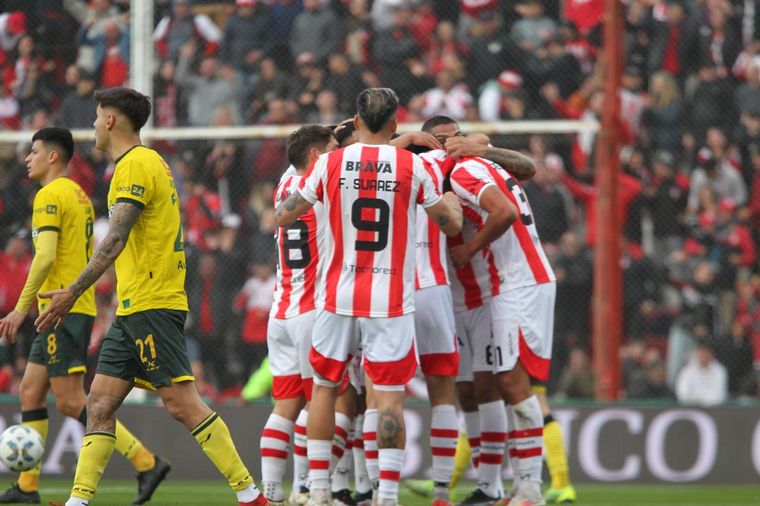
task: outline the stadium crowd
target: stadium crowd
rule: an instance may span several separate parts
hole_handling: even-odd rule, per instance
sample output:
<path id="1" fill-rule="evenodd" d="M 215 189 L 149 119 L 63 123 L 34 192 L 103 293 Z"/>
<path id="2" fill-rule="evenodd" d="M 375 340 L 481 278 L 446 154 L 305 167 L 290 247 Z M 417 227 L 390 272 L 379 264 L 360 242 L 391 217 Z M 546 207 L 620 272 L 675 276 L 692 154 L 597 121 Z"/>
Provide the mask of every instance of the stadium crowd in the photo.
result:
<path id="1" fill-rule="evenodd" d="M 685 402 L 710 403 L 757 394 L 760 365 L 760 281 L 757 253 L 760 232 L 760 10 L 752 0 L 629 0 L 625 7 L 625 63 L 621 95 L 624 142 L 619 211 L 624 224 L 623 253 L 625 347 L 620 350 L 627 398 L 681 399 Z M 335 123 L 354 114 L 352 99 L 367 86 L 392 86 L 402 102 L 400 120 L 415 121 L 442 114 L 458 120 L 595 119 L 602 113 L 602 0 L 519 1 L 479 0 L 240 0 L 224 2 L 155 1 L 154 125 L 164 127 Z M 271 197 L 275 182 L 287 165 L 283 139 L 162 141 L 155 145 L 170 161 L 183 203 L 191 310 L 187 333 L 200 387 L 219 399 L 242 383 L 266 355 L 266 324 L 272 298 L 275 224 Z M 56 2 L 4 1 L 0 22 L 0 129 L 38 129 L 48 125 L 89 129 L 95 117 L 93 90 L 129 82 L 129 1 L 63 0 Z M 539 170 L 525 188 L 558 280 L 555 343 L 551 391 L 567 398 L 592 396 L 590 317 L 594 236 L 594 138 L 593 134 L 493 137 L 492 143 L 522 150 L 534 159 Z M 27 219 L 34 191 L 22 162 L 29 144 L 0 144 L 0 224 L 4 249 L 0 254 L 0 315 L 12 310 L 31 258 Z M 81 143 L 69 170 L 91 197 L 101 217 L 94 234 L 104 233 L 105 195 L 114 165 L 90 144 Z M 0 391 L 12 391 L 25 354 L 5 345 L 5 364 L 0 370 Z M 99 321 L 108 322 L 112 313 L 112 274 L 98 283 Z M 106 327 L 96 324 L 93 351 Z"/>

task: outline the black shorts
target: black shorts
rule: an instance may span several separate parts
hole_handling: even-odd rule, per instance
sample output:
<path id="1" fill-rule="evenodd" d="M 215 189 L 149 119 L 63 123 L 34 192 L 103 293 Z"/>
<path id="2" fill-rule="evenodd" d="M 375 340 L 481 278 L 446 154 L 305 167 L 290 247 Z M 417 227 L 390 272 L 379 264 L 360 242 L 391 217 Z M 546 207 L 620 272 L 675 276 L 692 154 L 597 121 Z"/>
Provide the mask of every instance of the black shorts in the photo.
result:
<path id="1" fill-rule="evenodd" d="M 29 355 L 29 362 L 45 366 L 49 377 L 57 377 L 86 372 L 87 350 L 91 338 L 94 316 L 79 314 L 69 314 L 64 317 L 61 327 L 36 335 L 32 343 Z"/>
<path id="2" fill-rule="evenodd" d="M 148 310 L 129 315 L 116 317 L 102 343 L 96 373 L 131 381 L 138 387 L 154 389 L 185 381 L 194 381 L 188 357 L 184 334 L 184 325 L 187 312 L 174 310 Z"/>

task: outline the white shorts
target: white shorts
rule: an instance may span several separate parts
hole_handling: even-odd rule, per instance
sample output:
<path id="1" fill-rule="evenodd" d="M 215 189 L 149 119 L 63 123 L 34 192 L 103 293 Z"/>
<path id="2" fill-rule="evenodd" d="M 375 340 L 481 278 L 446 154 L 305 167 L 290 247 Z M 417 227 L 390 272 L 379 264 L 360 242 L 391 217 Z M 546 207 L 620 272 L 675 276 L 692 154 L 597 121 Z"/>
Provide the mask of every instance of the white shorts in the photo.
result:
<path id="1" fill-rule="evenodd" d="M 312 330 L 316 314 L 314 310 L 286 319 L 268 318 L 267 341 L 270 367 L 273 378 L 273 396 L 275 400 L 297 397 L 304 394 L 310 400 L 311 392 L 313 371 L 309 362 L 309 350 L 311 345 Z"/>
<path id="2" fill-rule="evenodd" d="M 477 308 L 455 313 L 456 330 L 459 342 L 460 358 L 459 372 L 455 381 L 459 382 L 473 382 L 473 372 L 492 372 L 493 366 L 490 357 L 490 352 L 492 348 L 492 323 L 490 303 L 487 303 Z"/>
<path id="3" fill-rule="evenodd" d="M 363 354 L 362 366 L 375 385 L 401 387 L 411 379 L 417 367 L 417 360 L 414 342 L 414 322 L 413 313 L 391 318 L 354 317 L 339 315 L 323 310 L 318 310 L 312 334 L 312 345 L 309 358 L 315 374 L 315 381 L 321 384 L 328 382 L 335 385 L 340 382 L 348 363 L 360 347 Z"/>
<path id="4" fill-rule="evenodd" d="M 459 354 L 457 349 L 456 332 L 453 311 L 453 303 L 449 286 L 444 285 L 437 285 L 415 291 L 415 312 L 414 316 L 415 336 L 420 359 L 420 366 L 424 375 L 456 376 L 459 368 Z"/>
<path id="5" fill-rule="evenodd" d="M 491 302 L 494 347 L 493 360 L 495 373 L 514 370 L 518 358 L 532 379 L 545 382 L 548 378 L 552 351 L 556 286 L 555 282 L 514 289 L 494 297 Z"/>

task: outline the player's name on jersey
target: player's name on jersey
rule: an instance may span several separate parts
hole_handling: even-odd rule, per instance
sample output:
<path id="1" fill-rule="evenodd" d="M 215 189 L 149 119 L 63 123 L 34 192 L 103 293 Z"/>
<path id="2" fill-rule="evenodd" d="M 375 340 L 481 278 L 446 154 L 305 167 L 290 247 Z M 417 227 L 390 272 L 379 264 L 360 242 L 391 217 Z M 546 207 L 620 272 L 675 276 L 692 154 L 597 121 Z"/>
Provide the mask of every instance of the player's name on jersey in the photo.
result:
<path id="1" fill-rule="evenodd" d="M 345 171 L 364 172 L 387 173 L 393 173 L 390 162 L 381 160 L 374 161 L 372 160 L 368 160 L 364 161 L 345 161 Z"/>
<path id="2" fill-rule="evenodd" d="M 428 241 L 417 241 L 416 244 L 416 248 L 431 248 L 432 246 L 432 242 Z"/>
<path id="3" fill-rule="evenodd" d="M 389 192 L 399 192 L 400 181 L 372 180 L 353 179 L 351 184 L 346 183 L 346 178 L 340 178 L 340 186 L 347 189 L 353 188 L 355 190 L 367 190 Z"/>

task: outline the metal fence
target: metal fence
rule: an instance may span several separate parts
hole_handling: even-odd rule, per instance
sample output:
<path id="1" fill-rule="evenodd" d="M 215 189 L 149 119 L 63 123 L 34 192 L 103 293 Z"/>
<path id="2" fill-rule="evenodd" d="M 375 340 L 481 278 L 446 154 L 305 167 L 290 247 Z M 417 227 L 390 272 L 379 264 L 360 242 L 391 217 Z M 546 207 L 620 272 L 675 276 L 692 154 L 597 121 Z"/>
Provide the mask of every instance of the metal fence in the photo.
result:
<path id="1" fill-rule="evenodd" d="M 265 329 L 273 277 L 273 184 L 286 166 L 283 139 L 265 128 L 308 122 L 331 124 L 353 115 L 353 98 L 366 86 L 386 85 L 395 88 L 402 100 L 401 121 L 418 122 L 437 113 L 489 125 L 544 120 L 543 127 L 526 134 L 492 135 L 492 143 L 530 153 L 539 167 L 535 179 L 525 185 L 543 242 L 559 277 L 551 392 L 568 399 L 593 396 L 590 332 L 592 264 L 594 245 L 594 128 L 559 134 L 552 120 L 597 120 L 603 107 L 601 18 L 603 0 L 415 0 L 242 0 L 223 2 L 180 1 L 133 2 L 101 0 L 33 2 L 0 1 L 0 123 L 0 225 L 5 249 L 0 262 L 0 314 L 12 309 L 31 254 L 27 233 L 33 187 L 22 163 L 28 145 L 13 137 L 12 130 L 33 130 L 50 125 L 88 129 L 94 118 L 93 89 L 128 84 L 150 91 L 155 106 L 151 124 L 167 135 L 151 135 L 152 144 L 169 160 L 181 191 L 188 249 L 188 288 L 192 309 L 187 334 L 202 390 L 218 400 L 233 395 L 266 354 Z M 624 292 L 623 397 L 678 399 L 697 402 L 757 396 L 760 359 L 760 287 L 757 255 L 760 215 L 760 9 L 753 0 L 626 1 L 624 88 L 620 90 L 624 129 L 623 170 L 620 181 Z M 92 197 L 101 218 L 95 235 L 105 227 L 104 197 L 114 164 L 84 141 L 71 165 L 72 175 Z M 19 347 L 4 346 L 6 364 L 0 371 L 0 390 L 14 391 L 32 333 L 29 325 Z M 98 283 L 99 316 L 92 347 L 94 354 L 112 313 L 112 275 Z M 206 136 L 176 127 L 206 128 Z M 241 134 L 240 126 L 260 127 Z"/>

